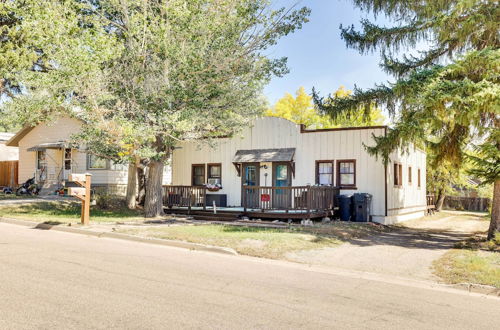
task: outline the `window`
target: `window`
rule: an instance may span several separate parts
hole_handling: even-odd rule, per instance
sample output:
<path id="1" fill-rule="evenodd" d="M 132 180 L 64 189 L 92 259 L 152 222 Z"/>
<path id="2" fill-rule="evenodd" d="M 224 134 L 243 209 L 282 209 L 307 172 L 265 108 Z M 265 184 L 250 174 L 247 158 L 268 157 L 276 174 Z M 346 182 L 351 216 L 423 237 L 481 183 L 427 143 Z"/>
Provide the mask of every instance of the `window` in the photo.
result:
<path id="1" fill-rule="evenodd" d="M 333 175 L 334 175 L 334 164 L 332 160 L 327 160 L 323 161 L 316 161 L 316 184 L 323 185 L 333 185 L 334 183 Z"/>
<path id="2" fill-rule="evenodd" d="M 401 187 L 402 185 L 403 180 L 402 175 L 402 165 L 400 164 L 395 163 L 394 166 L 394 186 Z"/>
<path id="3" fill-rule="evenodd" d="M 192 167 L 192 185 L 195 186 L 200 186 L 204 185 L 205 181 L 205 165 L 203 164 L 193 164 Z"/>
<path id="4" fill-rule="evenodd" d="M 418 188 L 422 187 L 421 186 L 421 171 L 419 168 L 417 171 L 417 178 Z"/>
<path id="5" fill-rule="evenodd" d="M 40 169 L 38 170 L 45 168 L 46 164 L 46 151 L 44 150 L 40 151 L 37 151 L 37 169 Z"/>
<path id="6" fill-rule="evenodd" d="M 221 164 L 208 164 L 207 167 L 208 176 L 207 183 L 212 185 L 217 184 L 221 184 Z"/>
<path id="7" fill-rule="evenodd" d="M 98 157 L 98 156 L 90 154 L 88 154 L 88 169 L 106 169 L 107 167 L 107 163 L 106 159 Z"/>
<path id="8" fill-rule="evenodd" d="M 72 163 L 71 165 L 72 159 L 72 149 L 68 148 L 67 148 L 65 149 L 64 150 L 64 169 L 67 170 L 71 170 L 71 169 Z"/>
<path id="9" fill-rule="evenodd" d="M 338 186 L 343 187 L 354 187 L 356 183 L 356 160 L 339 160 L 337 164 L 338 164 L 338 171 L 337 180 Z"/>
<path id="10" fill-rule="evenodd" d="M 410 186 L 412 183 L 412 167 L 409 166 L 408 169 L 408 182 Z"/>

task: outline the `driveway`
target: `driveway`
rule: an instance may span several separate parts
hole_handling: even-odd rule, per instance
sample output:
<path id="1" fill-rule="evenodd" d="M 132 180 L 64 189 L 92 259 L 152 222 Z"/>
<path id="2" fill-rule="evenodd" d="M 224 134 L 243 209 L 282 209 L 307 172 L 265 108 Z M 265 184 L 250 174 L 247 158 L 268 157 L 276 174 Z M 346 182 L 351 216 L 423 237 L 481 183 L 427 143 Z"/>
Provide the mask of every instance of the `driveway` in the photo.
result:
<path id="1" fill-rule="evenodd" d="M 494 317 L 500 308 L 499 298 L 480 296 L 461 291 L 417 285 L 406 282 L 397 283 L 319 270 L 304 265 L 239 256 L 226 256 L 125 241 L 28 228 L 0 223 L 0 329 L 150 329 L 183 328 L 251 329 L 260 328 L 287 329 L 293 328 L 316 329 L 492 329 L 498 326 L 498 320 Z"/>
<path id="2" fill-rule="evenodd" d="M 315 265 L 319 265 L 373 273 L 377 273 L 426 280 L 439 280 L 432 272 L 432 263 L 453 247 L 455 243 L 466 239 L 475 233 L 486 231 L 489 223 L 478 214 L 454 213 L 442 213 L 434 216 L 406 222 L 402 225 L 393 227 L 391 231 L 378 233 L 361 239 L 355 239 L 336 248 L 328 248 L 319 250 L 303 251 L 287 255 L 288 260 Z"/>

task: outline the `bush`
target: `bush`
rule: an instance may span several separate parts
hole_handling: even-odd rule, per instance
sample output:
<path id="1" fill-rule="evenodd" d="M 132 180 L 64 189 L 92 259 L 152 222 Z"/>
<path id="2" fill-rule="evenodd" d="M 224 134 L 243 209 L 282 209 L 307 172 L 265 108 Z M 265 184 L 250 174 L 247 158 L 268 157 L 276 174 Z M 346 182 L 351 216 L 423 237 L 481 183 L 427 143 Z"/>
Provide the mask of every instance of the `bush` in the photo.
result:
<path id="1" fill-rule="evenodd" d="M 123 197 L 121 197 L 104 193 L 96 193 L 95 196 L 96 204 L 97 208 L 98 208 L 102 210 L 117 210 L 121 209 L 125 207 L 125 201 Z"/>

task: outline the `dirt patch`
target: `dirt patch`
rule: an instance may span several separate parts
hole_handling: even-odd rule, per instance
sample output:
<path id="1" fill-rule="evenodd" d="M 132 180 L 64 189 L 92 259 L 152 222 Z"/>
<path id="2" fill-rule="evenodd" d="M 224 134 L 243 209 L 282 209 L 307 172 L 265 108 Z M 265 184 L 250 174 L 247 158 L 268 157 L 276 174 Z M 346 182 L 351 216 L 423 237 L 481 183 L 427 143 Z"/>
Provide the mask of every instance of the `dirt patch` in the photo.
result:
<path id="1" fill-rule="evenodd" d="M 440 214 L 432 217 L 428 217 L 408 222 L 382 230 L 351 238 L 348 243 L 335 248 L 326 248 L 314 250 L 293 252 L 286 255 L 287 259 L 296 262 L 362 271 L 386 274 L 397 276 L 409 277 L 426 280 L 438 280 L 437 276 L 433 273 L 432 264 L 457 245 L 477 233 L 484 233 L 489 223 L 480 215 Z"/>

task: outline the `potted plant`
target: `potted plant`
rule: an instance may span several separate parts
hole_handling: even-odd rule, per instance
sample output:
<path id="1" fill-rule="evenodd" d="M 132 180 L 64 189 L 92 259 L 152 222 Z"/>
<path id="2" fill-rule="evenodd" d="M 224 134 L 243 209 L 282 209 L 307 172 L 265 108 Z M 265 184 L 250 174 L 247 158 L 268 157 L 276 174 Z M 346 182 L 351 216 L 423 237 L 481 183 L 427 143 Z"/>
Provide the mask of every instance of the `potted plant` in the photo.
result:
<path id="1" fill-rule="evenodd" d="M 222 187 L 220 183 L 217 183 L 213 184 L 206 184 L 205 187 L 206 187 L 208 191 L 213 192 L 220 191 L 218 190 L 222 189 Z"/>

